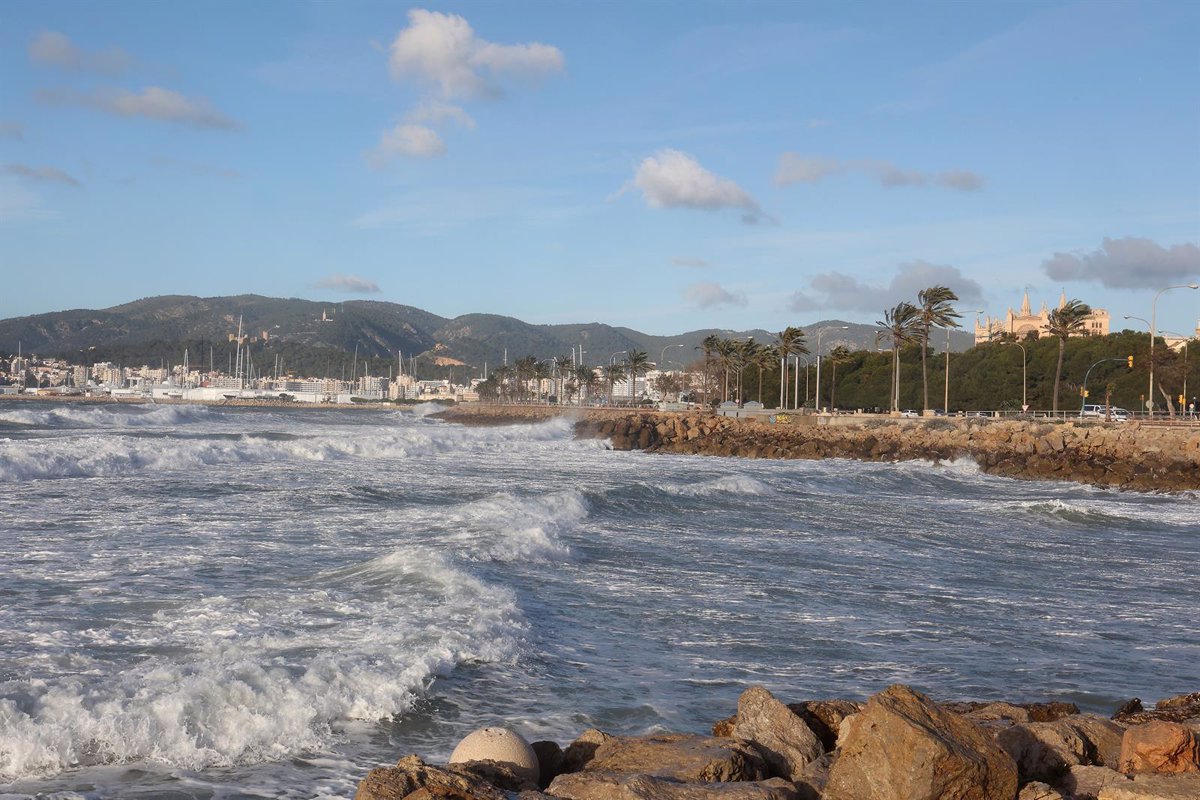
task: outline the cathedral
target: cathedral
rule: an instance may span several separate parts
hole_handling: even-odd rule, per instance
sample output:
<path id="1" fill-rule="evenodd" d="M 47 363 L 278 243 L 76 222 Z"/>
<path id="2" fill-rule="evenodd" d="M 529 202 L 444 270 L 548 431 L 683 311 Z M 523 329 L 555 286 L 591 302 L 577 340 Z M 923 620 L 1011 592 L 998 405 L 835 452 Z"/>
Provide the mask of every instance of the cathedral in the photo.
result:
<path id="1" fill-rule="evenodd" d="M 976 319 L 975 330 L 975 345 L 982 344 L 993 340 L 999 335 L 1007 333 L 1014 334 L 1018 339 L 1037 338 L 1048 334 L 1048 327 L 1050 311 L 1044 302 L 1037 314 L 1032 313 L 1028 292 L 1025 292 L 1019 313 L 1010 307 L 1004 317 L 1000 318 L 987 317 L 983 325 Z M 1105 309 L 1093 308 L 1091 314 L 1085 318 L 1083 335 L 1102 336 L 1109 334 L 1110 315 Z M 1067 300 L 1064 290 L 1060 297 L 1058 308 L 1065 307 Z"/>

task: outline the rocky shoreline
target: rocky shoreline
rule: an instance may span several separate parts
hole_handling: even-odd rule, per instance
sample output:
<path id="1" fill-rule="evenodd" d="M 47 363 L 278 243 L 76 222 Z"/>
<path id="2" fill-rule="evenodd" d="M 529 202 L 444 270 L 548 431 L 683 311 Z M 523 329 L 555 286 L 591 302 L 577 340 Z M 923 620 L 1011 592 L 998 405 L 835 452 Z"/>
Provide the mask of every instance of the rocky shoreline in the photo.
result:
<path id="1" fill-rule="evenodd" d="M 939 703 L 907 686 L 895 685 L 863 702 L 843 699 L 783 703 L 763 687 L 753 686 L 741 694 L 735 716 L 715 722 L 711 736 L 665 733 L 620 738 L 592 728 L 564 748 L 549 740 L 526 745 L 515 732 L 500 728 L 483 729 L 466 738 L 445 767 L 428 764 L 417 756 L 403 757 L 395 766 L 375 768 L 360 782 L 355 800 L 502 800 L 515 796 L 521 800 L 1027 800 L 1195 800 L 1200 797 L 1200 692 L 1165 699 L 1149 710 L 1133 699 L 1110 717 L 1081 713 L 1072 703 Z"/>
<path id="2" fill-rule="evenodd" d="M 537 422 L 564 415 L 573 420 L 577 438 L 610 438 L 613 449 L 755 458 L 807 459 L 846 458 L 870 461 L 947 461 L 968 458 L 988 474 L 1036 480 L 1069 480 L 1098 486 L 1145 491 L 1188 491 L 1200 489 L 1200 427 L 1168 427 L 1132 422 L 1116 425 L 1097 422 L 966 419 L 898 419 L 883 417 L 793 417 L 788 425 L 718 416 L 702 412 L 643 412 L 609 409 L 562 409 L 551 407 L 462 404 L 433 415 L 445 420 L 470 425 L 496 425 Z"/>

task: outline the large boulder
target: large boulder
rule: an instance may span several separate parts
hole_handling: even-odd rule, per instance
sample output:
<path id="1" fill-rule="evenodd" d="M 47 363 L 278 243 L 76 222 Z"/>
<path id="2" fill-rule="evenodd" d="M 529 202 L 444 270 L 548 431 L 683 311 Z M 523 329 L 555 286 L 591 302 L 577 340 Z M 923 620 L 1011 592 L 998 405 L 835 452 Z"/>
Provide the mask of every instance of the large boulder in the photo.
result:
<path id="1" fill-rule="evenodd" d="M 428 794 L 414 800 L 430 800 L 435 797 L 450 800 L 505 800 L 505 792 L 465 765 L 443 768 L 430 765 L 415 755 L 401 759 L 395 766 L 374 769 L 360 782 L 354 800 L 400 800 L 422 789 Z M 492 780 L 506 771 L 502 765 L 491 764 Z M 509 770 L 505 778 L 512 782 L 511 789 L 519 788 L 520 780 Z"/>
<path id="2" fill-rule="evenodd" d="M 766 762 L 756 749 L 748 743 L 734 739 L 678 734 L 659 734 L 641 737 L 609 737 L 595 748 L 594 754 L 583 766 L 583 771 L 610 772 L 620 774 L 643 774 L 689 783 L 737 781 L 758 781 L 770 777 Z M 566 753 L 571 757 L 571 747 Z"/>
<path id="3" fill-rule="evenodd" d="M 1123 730 L 1119 724 L 1094 715 L 1077 715 L 1061 718 L 1052 722 L 1015 724 L 996 732 L 996 741 L 1017 763 L 1022 781 L 1044 780 L 1053 782 L 1072 766 L 1079 765 L 1117 767 Z"/>
<path id="4" fill-rule="evenodd" d="M 1070 800 L 1096 800 L 1100 791 L 1108 786 L 1131 782 L 1128 777 L 1107 766 L 1071 766 L 1067 772 L 1053 785 Z"/>
<path id="5" fill-rule="evenodd" d="M 588 770 L 582 772 L 559 775 L 548 788 L 548 793 L 563 800 L 800 800 L 795 786 L 789 782 L 778 778 L 760 782 L 688 783 L 645 774 L 626 774 Z"/>
<path id="6" fill-rule="evenodd" d="M 476 730 L 464 737 L 455 748 L 450 756 L 448 764 L 458 764 L 476 761 L 492 761 L 506 765 L 521 778 L 531 784 L 537 785 L 539 778 L 539 763 L 537 755 L 527 741 L 518 732 L 502 727 L 489 727 Z"/>
<path id="7" fill-rule="evenodd" d="M 1200 797 L 1200 775 L 1190 773 L 1174 775 L 1138 775 L 1132 782 L 1112 785 L 1101 790 L 1097 800 L 1195 800 Z"/>
<path id="8" fill-rule="evenodd" d="M 823 755 L 825 749 L 819 739 L 800 717 L 761 686 L 754 686 L 745 690 L 739 698 L 737 720 L 732 733 L 734 739 L 751 742 L 765 758 L 773 776 L 795 780 L 800 777 L 806 765 Z"/>
<path id="9" fill-rule="evenodd" d="M 554 741 L 545 740 L 533 742 L 531 746 L 536 755 L 539 766 L 539 775 L 538 782 L 539 788 L 545 788 L 559 774 L 563 771 L 564 752 L 560 746 Z"/>
<path id="10" fill-rule="evenodd" d="M 864 703 L 844 699 L 805 701 L 787 706 L 799 716 L 818 738 L 826 751 L 833 750 L 836 746 L 839 729 L 844 719 L 861 711 Z"/>
<path id="11" fill-rule="evenodd" d="M 863 711 L 851 718 L 837 760 L 833 763 L 825 789 L 825 800 L 1013 800 L 1018 790 L 1017 768 L 1011 757 L 977 726 L 957 714 L 941 709 L 928 698 L 907 686 L 895 685 L 870 699 Z"/>
<path id="12" fill-rule="evenodd" d="M 599 729 L 587 729 L 570 744 L 564 753 L 560 769 L 561 773 L 569 773 L 581 770 L 591 761 L 600 745 L 615 738 Z"/>
<path id="13" fill-rule="evenodd" d="M 1027 784 L 1022 787 L 1018 796 L 1017 800 L 1064 800 L 1063 795 L 1055 789 L 1044 783 L 1034 781 Z"/>
<path id="14" fill-rule="evenodd" d="M 1188 726 L 1177 722 L 1154 721 L 1131 727 L 1125 732 L 1120 753 L 1120 770 L 1127 773 L 1169 773 L 1200 772 L 1200 735 Z"/>

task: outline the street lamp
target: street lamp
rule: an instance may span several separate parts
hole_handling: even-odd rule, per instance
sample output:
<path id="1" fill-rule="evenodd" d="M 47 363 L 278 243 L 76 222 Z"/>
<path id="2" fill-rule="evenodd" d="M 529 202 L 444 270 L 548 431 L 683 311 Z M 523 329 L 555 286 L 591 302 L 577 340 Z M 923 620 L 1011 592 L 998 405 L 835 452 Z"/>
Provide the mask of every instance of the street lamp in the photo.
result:
<path id="1" fill-rule="evenodd" d="M 798 396 L 799 374 L 799 361 L 803 360 L 805 364 L 805 384 L 806 388 L 805 401 L 805 407 L 809 396 L 809 370 L 811 365 L 807 357 L 795 353 L 792 358 L 796 359 L 794 377 L 793 405 L 793 409 L 799 409 Z"/>
<path id="2" fill-rule="evenodd" d="M 1152 313 L 1150 327 L 1149 376 L 1149 386 L 1148 411 L 1153 415 L 1154 398 L 1153 394 L 1154 388 L 1154 341 L 1156 337 L 1156 307 L 1157 301 L 1162 294 L 1170 290 L 1184 288 L 1195 290 L 1200 288 L 1200 284 L 1190 282 L 1190 284 L 1165 287 L 1156 294 L 1152 304 Z"/>
<path id="3" fill-rule="evenodd" d="M 1151 337 L 1151 348 L 1153 345 L 1152 323 L 1148 320 L 1139 316 L 1129 315 L 1125 315 L 1123 319 L 1130 320 L 1137 320 L 1146 324 Z M 1149 364 L 1153 363 L 1152 359 L 1148 359 Z"/>
<path id="4" fill-rule="evenodd" d="M 1022 382 L 1023 386 L 1022 395 L 1022 409 L 1023 413 L 1028 411 L 1027 394 L 1027 381 L 1026 377 L 1027 359 L 1027 354 L 1024 345 L 1018 342 L 1006 342 L 1005 344 L 1018 346 L 1022 352 Z"/>
<path id="5" fill-rule="evenodd" d="M 826 326 L 818 329 L 817 334 L 816 358 L 817 360 L 815 402 L 815 410 L 820 411 L 820 397 L 821 379 L 820 375 L 821 369 L 821 338 L 824 332 L 831 330 L 846 330 L 850 326 Z"/>
<path id="6" fill-rule="evenodd" d="M 686 347 L 682 344 L 671 344 L 663 347 L 661 351 L 660 356 L 659 368 L 661 371 L 665 358 L 665 350 L 674 347 Z"/>
<path id="7" fill-rule="evenodd" d="M 612 365 L 615 363 L 615 357 L 621 354 L 629 352 L 625 350 L 620 350 L 622 351 L 617 351 L 610 355 L 609 364 Z"/>
<path id="8" fill-rule="evenodd" d="M 951 328 L 947 326 L 946 331 L 945 364 L 944 403 L 943 408 L 943 412 L 949 415 L 949 380 L 950 358 L 950 338 Z M 967 313 L 974 313 L 976 316 L 976 327 L 978 327 L 978 315 L 984 313 L 983 310 L 975 310 Z"/>

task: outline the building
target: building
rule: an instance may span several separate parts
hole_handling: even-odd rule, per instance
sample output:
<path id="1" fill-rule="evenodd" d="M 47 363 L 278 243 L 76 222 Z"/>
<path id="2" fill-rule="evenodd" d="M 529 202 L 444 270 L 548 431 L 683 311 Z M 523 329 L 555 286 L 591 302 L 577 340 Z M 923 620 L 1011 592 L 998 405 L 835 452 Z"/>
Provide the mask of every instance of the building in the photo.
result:
<path id="1" fill-rule="evenodd" d="M 993 340 L 1002 334 L 1011 334 L 1020 339 L 1037 338 L 1049 334 L 1049 320 L 1050 310 L 1043 301 L 1038 314 L 1032 313 L 1028 292 L 1025 292 L 1020 310 L 1016 312 L 1010 307 L 1004 317 L 987 316 L 982 323 L 977 319 L 975 326 L 975 345 L 982 344 Z M 1109 334 L 1110 315 L 1105 309 L 1093 308 L 1092 313 L 1085 318 L 1083 335 L 1094 336 L 1104 336 Z M 1065 291 L 1060 296 L 1058 308 L 1064 307 L 1067 302 Z"/>

